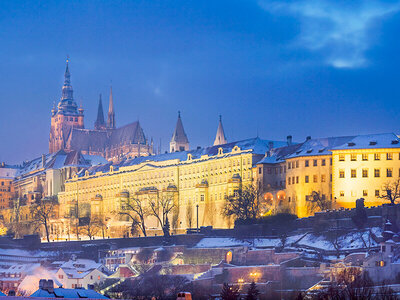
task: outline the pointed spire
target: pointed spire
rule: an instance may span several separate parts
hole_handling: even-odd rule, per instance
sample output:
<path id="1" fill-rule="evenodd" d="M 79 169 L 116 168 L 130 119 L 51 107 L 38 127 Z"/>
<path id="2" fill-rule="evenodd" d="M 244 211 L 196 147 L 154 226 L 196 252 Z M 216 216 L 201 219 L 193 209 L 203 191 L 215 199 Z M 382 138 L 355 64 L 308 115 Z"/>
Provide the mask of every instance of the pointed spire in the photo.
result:
<path id="1" fill-rule="evenodd" d="M 222 123 L 222 117 L 220 114 L 219 119 L 219 123 L 215 140 L 213 145 L 215 146 L 218 145 L 222 145 L 227 143 L 227 139 L 226 139 Z"/>
<path id="2" fill-rule="evenodd" d="M 64 76 L 64 84 L 62 88 L 62 96 L 61 100 L 73 100 L 73 90 L 71 84 L 70 74 L 69 67 L 69 56 L 67 56 L 66 64 L 66 68 Z"/>
<path id="3" fill-rule="evenodd" d="M 113 102 L 112 85 L 110 88 L 109 106 L 108 115 L 107 128 L 111 129 L 115 129 L 116 125 L 115 124 L 115 114 L 114 109 Z"/>
<path id="4" fill-rule="evenodd" d="M 170 145 L 170 152 L 182 151 L 186 151 L 189 150 L 189 142 L 186 134 L 184 130 L 181 118 L 180 111 L 178 111 L 178 121 L 177 119 L 176 127 L 171 140 Z"/>
<path id="5" fill-rule="evenodd" d="M 100 93 L 99 98 L 98 111 L 97 118 L 95 122 L 94 126 L 96 130 L 102 130 L 106 128 L 104 117 L 103 107 L 102 102 L 102 96 Z"/>

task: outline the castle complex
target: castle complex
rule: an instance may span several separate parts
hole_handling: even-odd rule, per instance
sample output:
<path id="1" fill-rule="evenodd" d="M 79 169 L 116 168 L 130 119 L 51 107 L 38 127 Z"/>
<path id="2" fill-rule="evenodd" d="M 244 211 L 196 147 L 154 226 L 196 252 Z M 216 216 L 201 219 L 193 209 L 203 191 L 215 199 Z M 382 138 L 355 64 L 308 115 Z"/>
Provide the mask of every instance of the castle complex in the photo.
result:
<path id="1" fill-rule="evenodd" d="M 70 236 L 72 229 L 80 224 L 81 220 L 100 219 L 106 226 L 106 236 L 121 236 L 127 233 L 133 221 L 121 213 L 130 201 L 138 200 L 147 212 L 154 199 L 170 199 L 174 208 L 166 214 L 174 233 L 180 233 L 197 226 L 212 226 L 218 228 L 232 228 L 234 218 L 223 217 L 222 212 L 227 196 L 233 195 L 241 186 L 256 185 L 261 195 L 260 201 L 263 213 L 275 213 L 281 211 L 289 211 L 303 217 L 313 214 L 316 208 L 311 205 L 315 193 L 323 201 L 331 203 L 331 207 L 354 207 L 356 199 L 364 197 L 367 207 L 382 204 L 383 186 L 400 178 L 400 138 L 393 133 L 307 139 L 303 142 L 295 143 L 289 135 L 285 141 L 266 140 L 257 137 L 228 142 L 220 118 L 215 138 L 210 141 L 210 146 L 190 150 L 188 136 L 185 132 L 180 112 L 170 142 L 169 153 L 155 154 L 139 123 L 134 122 L 121 127 L 116 126 L 113 95 L 111 89 L 107 119 L 104 115 L 101 95 L 99 100 L 97 117 L 93 129 L 84 129 L 84 109 L 78 106 L 74 100 L 69 67 L 67 62 L 61 100 L 52 110 L 49 146 L 49 153 L 24 164 L 11 172 L 4 169 L 0 178 L 6 187 L 0 191 L 0 205 L 3 220 L 12 222 L 16 198 L 11 201 L 11 191 L 18 193 L 18 207 L 25 210 L 38 199 L 57 196 L 59 204 L 50 230 L 60 236 Z M 159 234 L 163 224 L 153 214 L 146 214 L 144 218 L 148 234 Z M 2 202 L 1 194 L 7 191 L 7 198 Z"/>

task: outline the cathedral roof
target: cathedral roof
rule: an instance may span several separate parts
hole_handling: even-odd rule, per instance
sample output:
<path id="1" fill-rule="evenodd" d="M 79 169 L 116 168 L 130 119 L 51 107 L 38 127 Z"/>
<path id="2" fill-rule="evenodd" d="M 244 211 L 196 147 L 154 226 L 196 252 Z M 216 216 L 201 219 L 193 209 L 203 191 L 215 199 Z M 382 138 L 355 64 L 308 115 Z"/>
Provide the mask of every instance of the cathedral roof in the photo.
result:
<path id="1" fill-rule="evenodd" d="M 134 122 L 113 130 L 103 130 L 73 129 L 69 141 L 69 145 L 71 149 L 86 151 L 104 152 L 106 148 L 113 148 L 121 145 L 136 144 L 145 144 L 146 142 L 145 136 L 143 130 L 138 122 Z"/>

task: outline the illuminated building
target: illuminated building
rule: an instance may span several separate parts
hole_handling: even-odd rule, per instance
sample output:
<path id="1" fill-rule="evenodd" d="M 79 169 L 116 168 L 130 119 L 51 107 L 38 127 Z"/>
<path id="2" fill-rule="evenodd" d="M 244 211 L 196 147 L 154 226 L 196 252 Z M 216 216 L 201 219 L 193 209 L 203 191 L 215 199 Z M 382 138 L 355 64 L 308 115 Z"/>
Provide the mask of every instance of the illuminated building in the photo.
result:
<path id="1" fill-rule="evenodd" d="M 13 166 L 9 166 L 4 163 L 0 163 L 0 209 L 11 208 L 12 206 L 12 198 L 14 193 L 14 189 L 13 180 L 14 179 L 17 172 L 17 168 Z"/>
<path id="2" fill-rule="evenodd" d="M 172 229 L 176 232 L 182 232 L 189 228 L 197 227 L 197 216 L 199 221 L 199 226 L 213 226 L 219 228 L 229 228 L 233 226 L 232 220 L 223 216 L 222 211 L 226 196 L 231 194 L 242 184 L 251 184 L 253 180 L 253 167 L 264 155 L 271 143 L 281 147 L 287 142 L 273 142 L 254 138 L 246 140 L 193 150 L 168 153 L 154 156 L 132 158 L 119 163 L 92 167 L 79 173 L 66 182 L 65 191 L 59 194 L 60 207 L 65 210 L 60 215 L 72 215 L 69 211 L 78 204 L 93 208 L 80 213 L 78 217 L 90 216 L 95 210 L 103 212 L 110 220 L 109 227 L 121 225 L 125 230 L 132 224 L 127 219 L 123 220 L 118 214 L 125 197 L 135 197 L 139 199 L 147 206 L 151 197 L 163 197 L 167 195 L 173 198 L 176 207 L 169 217 Z M 148 217 L 146 223 L 148 230 L 160 231 L 160 226 L 154 217 Z M 183 128 L 177 132 L 185 132 L 178 116 L 178 126 Z"/>
<path id="3" fill-rule="evenodd" d="M 317 192 L 323 201 L 332 201 L 333 207 L 355 207 L 355 199 L 364 198 L 366 206 L 381 205 L 383 200 L 378 197 L 384 184 L 398 178 L 400 174 L 400 153 L 399 139 L 394 133 L 382 134 L 311 139 L 309 136 L 305 142 L 284 147 L 271 149 L 261 161 L 257 163 L 257 171 L 260 175 L 258 179 L 263 186 L 266 198 L 271 198 L 277 207 L 288 208 L 300 217 L 308 216 L 314 212 L 309 210 L 309 205 L 312 200 L 312 193 Z"/>

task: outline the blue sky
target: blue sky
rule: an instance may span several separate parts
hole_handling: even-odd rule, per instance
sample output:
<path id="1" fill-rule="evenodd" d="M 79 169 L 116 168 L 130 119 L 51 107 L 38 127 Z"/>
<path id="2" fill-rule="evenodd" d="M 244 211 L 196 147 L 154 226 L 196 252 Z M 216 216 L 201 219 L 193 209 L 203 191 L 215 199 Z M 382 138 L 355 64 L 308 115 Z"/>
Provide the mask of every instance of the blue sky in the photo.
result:
<path id="1" fill-rule="evenodd" d="M 218 123 L 218 115 L 222 114 L 227 138 L 231 141 L 257 136 L 283 141 L 289 133 L 297 141 L 303 141 L 309 135 L 316 137 L 386 132 L 399 132 L 400 92 L 400 43 L 398 37 L 400 30 L 400 1 L 328 1 L 320 0 L 284 1 L 245 0 L 215 1 L 166 0 L 162 1 L 14 1 L 2 0 L 0 5 L 0 161 L 16 163 L 33 158 L 48 151 L 48 138 L 52 103 L 60 99 L 66 55 L 70 55 L 70 67 L 75 99 L 85 107 L 85 127 L 92 128 L 96 113 L 99 92 L 103 94 L 103 102 L 107 102 L 110 85 L 112 81 L 117 125 L 122 125 L 139 119 L 147 137 L 161 142 L 165 151 L 176 123 L 177 111 L 181 110 L 184 126 L 192 147 L 210 145 L 213 141 Z"/>

